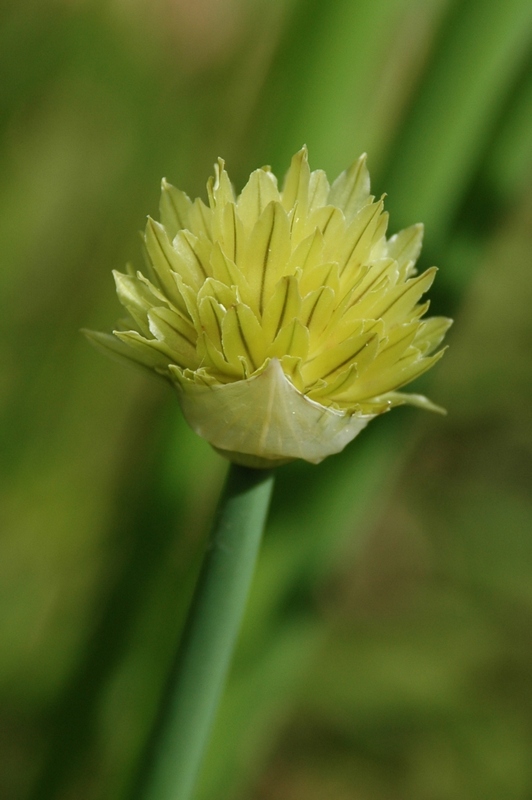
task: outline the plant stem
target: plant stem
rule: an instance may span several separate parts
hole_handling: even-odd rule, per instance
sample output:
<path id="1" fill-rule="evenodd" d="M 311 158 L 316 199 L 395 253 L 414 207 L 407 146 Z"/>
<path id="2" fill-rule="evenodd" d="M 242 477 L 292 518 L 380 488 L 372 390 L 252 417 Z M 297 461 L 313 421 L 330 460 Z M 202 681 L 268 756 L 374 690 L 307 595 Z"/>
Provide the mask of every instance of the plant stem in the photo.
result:
<path id="1" fill-rule="evenodd" d="M 239 631 L 254 571 L 273 486 L 273 472 L 231 464 L 218 508 L 185 628 L 170 675 L 159 714 L 147 747 L 146 757 L 133 795 L 141 800 L 188 800 L 192 797 Z"/>

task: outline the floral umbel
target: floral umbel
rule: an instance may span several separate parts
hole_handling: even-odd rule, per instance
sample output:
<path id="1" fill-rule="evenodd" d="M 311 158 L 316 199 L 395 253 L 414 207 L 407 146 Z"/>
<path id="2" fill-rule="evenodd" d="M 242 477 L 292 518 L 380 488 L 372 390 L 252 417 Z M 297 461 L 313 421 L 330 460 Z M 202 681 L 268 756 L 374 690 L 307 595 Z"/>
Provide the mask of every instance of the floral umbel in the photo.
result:
<path id="1" fill-rule="evenodd" d="M 424 396 L 397 391 L 434 365 L 445 351 L 435 352 L 451 322 L 442 316 L 422 319 L 430 304 L 420 301 L 434 279 L 435 267 L 417 276 L 415 266 L 421 247 L 423 225 L 414 225 L 386 239 L 388 217 L 381 200 L 373 198 L 364 155 L 330 185 L 323 170 L 310 171 L 305 147 L 293 157 L 281 191 L 269 167 L 254 171 L 238 197 L 220 159 L 207 185 L 208 205 L 183 193 L 163 180 L 159 223 L 149 218 L 145 233 L 147 272 L 115 273 L 118 297 L 130 316 L 113 334 L 89 333 L 93 340 L 114 354 L 136 361 L 168 379 L 177 389 L 184 416 L 195 431 L 231 460 L 255 466 L 272 466 L 298 457 L 314 463 L 342 449 L 375 417 L 405 402 L 438 411 Z"/>

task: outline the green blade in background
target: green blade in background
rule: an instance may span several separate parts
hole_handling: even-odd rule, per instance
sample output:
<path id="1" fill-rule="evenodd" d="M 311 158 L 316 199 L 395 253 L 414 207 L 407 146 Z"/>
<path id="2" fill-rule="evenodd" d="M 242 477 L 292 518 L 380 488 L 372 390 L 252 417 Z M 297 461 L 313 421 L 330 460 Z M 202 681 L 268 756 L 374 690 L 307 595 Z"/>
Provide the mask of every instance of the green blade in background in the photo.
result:
<path id="1" fill-rule="evenodd" d="M 532 33 L 532 5 L 526 0 L 511 0 L 501 3 L 496 0 L 468 0 L 455 3 L 407 120 L 390 153 L 389 165 L 383 177 L 383 186 L 389 194 L 389 207 L 394 228 L 399 229 L 422 219 L 425 225 L 427 239 L 431 247 L 439 247 L 447 234 L 459 201 L 465 194 L 491 134 L 491 130 L 529 52 Z"/>
<path id="2" fill-rule="evenodd" d="M 304 143 L 308 144 L 311 166 L 325 168 L 332 179 L 366 149 L 369 155 L 370 170 L 377 170 L 401 117 L 402 108 L 423 65 L 423 56 L 445 5 L 444 0 L 411 3 L 407 0 L 377 0 L 371 3 L 356 3 L 346 0 L 325 4 L 317 0 L 305 0 L 296 4 L 289 18 L 264 89 L 250 136 L 256 140 L 259 159 L 271 161 L 280 174 L 286 169 L 291 157 Z"/>

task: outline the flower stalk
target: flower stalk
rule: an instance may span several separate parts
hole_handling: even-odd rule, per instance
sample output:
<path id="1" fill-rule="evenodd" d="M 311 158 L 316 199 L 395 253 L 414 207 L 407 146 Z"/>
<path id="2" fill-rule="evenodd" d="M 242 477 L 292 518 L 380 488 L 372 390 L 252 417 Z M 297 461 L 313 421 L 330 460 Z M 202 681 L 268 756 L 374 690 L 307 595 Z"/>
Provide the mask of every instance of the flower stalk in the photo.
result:
<path id="1" fill-rule="evenodd" d="M 139 800 L 188 800 L 192 797 L 239 631 L 254 571 L 273 487 L 273 472 L 231 464 L 210 537 L 183 635 L 170 674 L 159 712 L 147 747 L 144 761 L 132 795 Z"/>

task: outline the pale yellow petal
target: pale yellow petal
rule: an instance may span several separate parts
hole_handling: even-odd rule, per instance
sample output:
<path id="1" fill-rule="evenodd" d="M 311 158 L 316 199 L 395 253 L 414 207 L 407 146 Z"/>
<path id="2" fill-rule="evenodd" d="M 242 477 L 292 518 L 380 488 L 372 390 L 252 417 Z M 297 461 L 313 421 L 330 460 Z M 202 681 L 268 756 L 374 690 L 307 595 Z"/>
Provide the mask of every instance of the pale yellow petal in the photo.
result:
<path id="1" fill-rule="evenodd" d="M 188 196 L 182 191 L 173 186 L 163 179 L 161 186 L 160 211 L 161 221 L 171 241 L 178 231 L 187 227 L 189 212 L 192 206 L 192 202 Z"/>
<path id="2" fill-rule="evenodd" d="M 254 171 L 239 197 L 237 203 L 237 211 L 245 229 L 249 232 L 255 225 L 267 207 L 272 202 L 280 203 L 280 195 L 276 183 L 275 178 L 272 173 L 263 169 L 259 169 Z"/>
<path id="3" fill-rule="evenodd" d="M 352 218 L 369 199 L 370 183 L 369 173 L 366 164 L 367 157 L 364 153 L 353 163 L 349 169 L 341 173 L 332 185 L 329 196 L 329 203 L 337 206 L 342 209 L 347 218 Z"/>
<path id="4" fill-rule="evenodd" d="M 288 211 L 297 205 L 297 214 L 305 219 L 308 213 L 309 201 L 309 192 L 310 172 L 308 162 L 308 153 L 305 145 L 292 159 L 290 167 L 286 175 L 281 195 L 281 200 L 283 208 Z"/>
<path id="5" fill-rule="evenodd" d="M 294 276 L 284 276 L 278 283 L 270 299 L 267 303 L 262 318 L 262 326 L 266 342 L 273 342 L 282 327 L 300 315 L 302 299 L 300 295 L 298 279 Z"/>
<path id="6" fill-rule="evenodd" d="M 267 302 L 279 280 L 283 275 L 290 252 L 290 244 L 288 220 L 286 213 L 280 204 L 276 202 L 268 204 L 253 229 L 248 241 L 246 261 L 246 275 L 250 285 L 253 298 L 261 315 Z"/>
<path id="7" fill-rule="evenodd" d="M 266 356 L 266 346 L 263 331 L 253 311 L 247 306 L 242 303 L 227 310 L 223 320 L 222 330 L 223 348 L 225 356 L 230 363 L 236 364 L 241 356 L 249 365 L 249 373 L 253 372 L 263 364 Z"/>
<path id="8" fill-rule="evenodd" d="M 309 346 L 309 333 L 307 328 L 297 319 L 293 319 L 282 328 L 280 330 L 272 344 L 268 346 L 266 353 L 268 358 L 281 358 L 286 355 L 294 357 L 302 362 L 307 358 Z"/>

